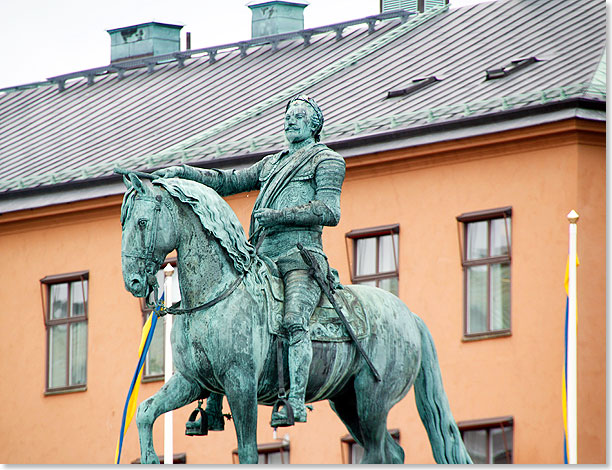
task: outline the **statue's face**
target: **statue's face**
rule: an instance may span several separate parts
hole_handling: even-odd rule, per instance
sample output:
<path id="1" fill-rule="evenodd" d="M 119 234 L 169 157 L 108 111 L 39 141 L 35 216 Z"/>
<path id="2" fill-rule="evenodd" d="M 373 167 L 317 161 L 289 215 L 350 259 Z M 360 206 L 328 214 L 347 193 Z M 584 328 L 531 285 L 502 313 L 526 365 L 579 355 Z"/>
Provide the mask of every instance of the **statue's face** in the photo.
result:
<path id="1" fill-rule="evenodd" d="M 291 104 L 285 115 L 285 119 L 284 128 L 287 139 L 290 143 L 298 143 L 314 136 L 313 130 L 311 126 L 313 110 L 308 104 L 297 101 Z"/>

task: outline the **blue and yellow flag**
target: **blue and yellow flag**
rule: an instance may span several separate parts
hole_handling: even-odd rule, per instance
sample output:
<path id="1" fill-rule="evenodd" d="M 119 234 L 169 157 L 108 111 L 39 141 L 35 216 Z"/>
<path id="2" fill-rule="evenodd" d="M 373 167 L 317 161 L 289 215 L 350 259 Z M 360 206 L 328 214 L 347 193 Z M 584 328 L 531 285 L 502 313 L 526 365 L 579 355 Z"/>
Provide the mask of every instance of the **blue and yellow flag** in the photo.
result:
<path id="1" fill-rule="evenodd" d="M 568 342 L 569 302 L 569 256 L 568 256 L 565 273 L 564 284 L 566 295 L 565 324 L 564 351 L 564 365 L 562 381 L 562 401 L 564 432 L 564 463 L 567 464 L 568 460 L 567 443 L 568 437 L 567 414 L 567 376 Z M 576 265 L 579 266 L 579 261 L 576 257 Z"/>
<path id="2" fill-rule="evenodd" d="M 117 444 L 115 458 L 115 463 L 119 464 L 124 437 L 136 411 L 137 405 L 137 401 L 143 368 L 146 356 L 154 333 L 157 320 L 157 314 L 163 303 L 164 295 L 162 294 L 160 301 L 153 312 L 149 316 L 143 327 L 140 346 L 139 347 L 139 360 L 127 396 L 122 418 L 121 432 Z"/>

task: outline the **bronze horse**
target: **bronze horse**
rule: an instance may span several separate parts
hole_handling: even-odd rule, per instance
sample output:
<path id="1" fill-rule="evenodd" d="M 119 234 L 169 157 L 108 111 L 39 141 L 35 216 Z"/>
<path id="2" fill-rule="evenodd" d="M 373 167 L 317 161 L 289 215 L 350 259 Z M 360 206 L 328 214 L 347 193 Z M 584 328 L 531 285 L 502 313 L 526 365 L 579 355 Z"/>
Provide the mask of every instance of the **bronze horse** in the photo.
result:
<path id="1" fill-rule="evenodd" d="M 276 352 L 278 337 L 269 332 L 267 317 L 268 299 L 262 275 L 268 268 L 248 242 L 243 229 L 231 208 L 214 190 L 195 182 L 172 178 L 143 182 L 134 173 L 125 178 L 127 189 L 122 207 L 122 268 L 126 289 L 136 297 L 146 297 L 151 290 L 154 276 L 168 253 L 176 249 L 182 307 L 188 309 L 223 298 L 210 307 L 175 317 L 171 334 L 175 374 L 157 393 L 139 404 L 137 417 L 142 463 L 159 463 L 152 441 L 152 424 L 163 413 L 187 405 L 211 393 L 227 396 L 236 431 L 240 463 L 257 463 L 257 404 L 274 405 L 279 387 Z M 404 463 L 404 452 L 387 431 L 386 421 L 389 410 L 406 395 L 413 383 L 419 413 L 428 433 L 435 460 L 440 463 L 471 463 L 450 409 L 444 390 L 433 340 L 423 321 L 409 310 L 399 298 L 379 288 L 356 285 L 350 287 L 367 313 L 371 334 L 360 342 L 382 378 L 379 382 L 351 342 L 313 342 L 313 357 L 306 396 L 308 402 L 327 399 L 352 436 L 364 449 L 363 463 Z"/>

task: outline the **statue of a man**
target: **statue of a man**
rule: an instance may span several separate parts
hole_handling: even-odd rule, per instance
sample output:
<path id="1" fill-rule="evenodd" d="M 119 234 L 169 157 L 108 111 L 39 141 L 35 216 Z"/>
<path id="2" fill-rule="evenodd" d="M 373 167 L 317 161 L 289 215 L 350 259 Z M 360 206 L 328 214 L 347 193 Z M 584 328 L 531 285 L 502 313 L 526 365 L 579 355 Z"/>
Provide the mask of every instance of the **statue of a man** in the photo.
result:
<path id="1" fill-rule="evenodd" d="M 164 177 L 180 177 L 200 182 L 214 189 L 222 196 L 260 189 L 251 218 L 250 230 L 251 240 L 255 245 L 261 240 L 259 253 L 268 256 L 277 264 L 284 283 L 285 300 L 284 309 L 284 326 L 289 336 L 289 353 L 290 387 L 288 400 L 294 411 L 295 421 L 306 422 L 305 394 L 312 354 L 312 347 L 308 331 L 309 320 L 320 299 L 321 287 L 308 275 L 308 268 L 295 245 L 299 242 L 314 255 L 322 269 L 329 270 L 329 265 L 322 248 L 322 227 L 338 225 L 340 217 L 340 195 L 345 173 L 344 158 L 323 144 L 318 143 L 323 125 L 323 114 L 314 100 L 306 96 L 300 96 L 289 101 L 286 107 L 284 128 L 289 150 L 267 156 L 249 168 L 229 171 L 197 168 L 186 165 L 173 167 L 155 173 Z M 272 425 L 286 425 L 287 413 L 284 407 L 272 417 Z"/>

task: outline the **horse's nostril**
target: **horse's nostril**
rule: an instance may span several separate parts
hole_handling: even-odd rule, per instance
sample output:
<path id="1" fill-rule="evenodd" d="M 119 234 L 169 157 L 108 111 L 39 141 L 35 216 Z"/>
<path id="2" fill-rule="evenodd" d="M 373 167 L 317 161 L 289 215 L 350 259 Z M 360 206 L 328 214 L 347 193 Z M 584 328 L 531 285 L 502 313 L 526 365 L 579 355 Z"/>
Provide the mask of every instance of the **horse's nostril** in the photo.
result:
<path id="1" fill-rule="evenodd" d="M 133 279 L 130 283 L 130 288 L 132 291 L 136 291 L 140 290 L 141 286 L 141 281 L 137 279 Z"/>

